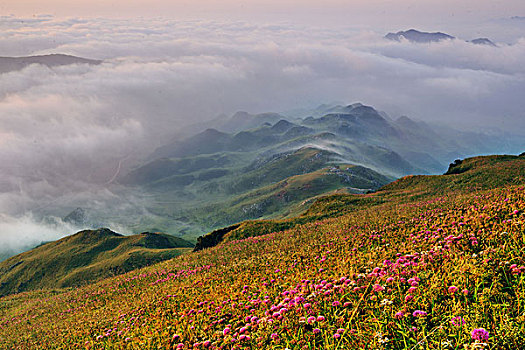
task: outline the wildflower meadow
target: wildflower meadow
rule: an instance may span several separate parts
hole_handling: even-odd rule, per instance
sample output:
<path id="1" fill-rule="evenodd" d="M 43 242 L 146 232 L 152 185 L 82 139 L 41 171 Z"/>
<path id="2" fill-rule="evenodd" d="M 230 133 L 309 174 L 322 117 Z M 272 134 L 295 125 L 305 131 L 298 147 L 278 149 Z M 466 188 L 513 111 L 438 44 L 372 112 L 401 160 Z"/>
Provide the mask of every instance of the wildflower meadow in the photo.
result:
<path id="1" fill-rule="evenodd" d="M 521 174 L 516 183 L 488 189 L 417 196 L 408 201 L 400 192 L 377 205 L 363 207 L 343 215 L 305 223 L 287 230 L 238 240 L 227 240 L 215 247 L 188 254 L 151 266 L 80 288 L 22 293 L 0 298 L 0 348 L 5 349 L 516 349 L 525 348 L 525 182 Z"/>

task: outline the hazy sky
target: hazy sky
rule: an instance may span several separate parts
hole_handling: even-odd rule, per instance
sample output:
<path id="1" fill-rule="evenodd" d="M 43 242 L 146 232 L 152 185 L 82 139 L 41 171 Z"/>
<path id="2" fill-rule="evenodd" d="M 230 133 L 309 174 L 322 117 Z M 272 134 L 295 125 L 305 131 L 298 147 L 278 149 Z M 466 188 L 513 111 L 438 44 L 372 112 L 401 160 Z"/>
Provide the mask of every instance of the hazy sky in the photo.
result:
<path id="1" fill-rule="evenodd" d="M 394 25 L 416 20 L 420 23 L 452 22 L 470 20 L 478 21 L 492 18 L 525 15 L 525 3 L 521 0 L 364 0 L 229 0 L 46 0 L 1 0 L 0 5 L 0 12 L 4 14 L 14 14 L 18 16 L 30 16 L 44 13 L 59 16 L 84 16 L 124 17 L 149 16 L 187 17 L 219 16 L 231 18 L 255 18 L 289 20 L 331 21 L 341 24 L 355 22 L 361 25 L 370 22 L 376 24 L 380 23 Z"/>

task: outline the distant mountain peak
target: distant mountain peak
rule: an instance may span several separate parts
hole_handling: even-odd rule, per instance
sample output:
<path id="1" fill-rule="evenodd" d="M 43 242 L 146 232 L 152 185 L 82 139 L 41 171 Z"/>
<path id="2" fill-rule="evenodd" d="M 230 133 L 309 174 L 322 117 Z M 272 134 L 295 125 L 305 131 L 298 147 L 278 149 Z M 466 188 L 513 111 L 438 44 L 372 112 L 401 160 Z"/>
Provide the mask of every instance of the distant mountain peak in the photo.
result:
<path id="1" fill-rule="evenodd" d="M 88 221 L 87 216 L 87 212 L 84 208 L 78 207 L 75 209 L 66 216 L 63 220 L 65 222 L 71 223 L 75 225 L 85 225 Z"/>
<path id="2" fill-rule="evenodd" d="M 489 39 L 487 38 L 478 38 L 470 41 L 468 42 L 478 45 L 484 45 L 496 47 L 497 45 Z"/>
<path id="3" fill-rule="evenodd" d="M 413 123 L 414 121 L 407 116 L 403 115 L 404 116 L 400 116 L 396 121 L 396 122 L 403 123 Z"/>
<path id="4" fill-rule="evenodd" d="M 249 118 L 251 116 L 248 112 L 244 111 L 237 111 L 232 117 L 232 119 L 245 118 Z"/>
<path id="5" fill-rule="evenodd" d="M 214 128 L 208 128 L 201 133 L 204 135 L 223 135 L 226 133 L 221 132 Z"/>
<path id="6" fill-rule="evenodd" d="M 41 55 L 21 57 L 0 57 L 0 73 L 5 73 L 20 70 L 32 64 L 37 64 L 49 67 L 63 66 L 65 65 L 80 64 L 97 65 L 103 62 L 100 60 L 96 60 L 83 58 L 64 54 L 49 54 L 47 55 Z"/>
<path id="7" fill-rule="evenodd" d="M 384 38 L 395 41 L 401 41 L 403 38 L 411 42 L 421 43 L 425 43 L 438 42 L 445 40 L 451 40 L 456 38 L 452 36 L 441 32 L 436 32 L 432 33 L 428 32 L 422 32 L 414 29 L 410 29 L 406 31 L 400 31 L 396 33 L 388 33 Z"/>
<path id="8" fill-rule="evenodd" d="M 358 104 L 353 108 L 352 112 L 364 112 L 373 113 L 377 113 L 377 112 L 373 107 L 360 104 Z"/>
<path id="9" fill-rule="evenodd" d="M 272 130 L 276 132 L 285 132 L 287 131 L 294 126 L 294 124 L 284 119 L 281 119 L 271 127 Z"/>

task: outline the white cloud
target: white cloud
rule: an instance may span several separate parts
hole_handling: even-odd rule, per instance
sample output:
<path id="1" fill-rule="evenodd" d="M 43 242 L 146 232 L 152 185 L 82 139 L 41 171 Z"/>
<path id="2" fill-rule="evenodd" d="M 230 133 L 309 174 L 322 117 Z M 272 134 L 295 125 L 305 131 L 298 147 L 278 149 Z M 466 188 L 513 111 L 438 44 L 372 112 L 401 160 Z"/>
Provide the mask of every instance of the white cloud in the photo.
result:
<path id="1" fill-rule="evenodd" d="M 384 41 L 382 34 L 370 31 L 339 30 L 282 24 L 261 25 L 243 22 L 175 21 L 162 19 L 120 20 L 41 17 L 23 20 L 4 16 L 0 21 L 0 45 L 3 56 L 60 53 L 105 60 L 103 64 L 95 66 L 78 65 L 50 68 L 35 66 L 0 75 L 0 209 L 14 217 L 47 205 L 48 212 L 60 216 L 68 213 L 51 210 L 57 201 L 75 204 L 74 198 L 89 201 L 101 194 L 90 186 L 101 186 L 112 178 L 123 159 L 127 165 L 178 133 L 184 125 L 241 110 L 256 112 L 288 110 L 338 100 L 350 102 L 360 101 L 394 114 L 404 114 L 421 119 L 466 125 L 499 126 L 515 132 L 525 131 L 523 94 L 525 90 L 525 38 L 497 48 L 475 45 L 458 40 L 427 45 Z"/>
<path id="2" fill-rule="evenodd" d="M 44 222 L 38 221 L 30 215 L 25 215 L 21 217 L 15 218 L 4 215 L 0 215 L 0 241 L 2 244 L 0 251 L 0 258 L 7 254 L 14 254 L 24 250 L 29 249 L 41 243 L 54 240 L 69 235 L 75 228 L 71 225 L 65 224 L 59 220 Z"/>

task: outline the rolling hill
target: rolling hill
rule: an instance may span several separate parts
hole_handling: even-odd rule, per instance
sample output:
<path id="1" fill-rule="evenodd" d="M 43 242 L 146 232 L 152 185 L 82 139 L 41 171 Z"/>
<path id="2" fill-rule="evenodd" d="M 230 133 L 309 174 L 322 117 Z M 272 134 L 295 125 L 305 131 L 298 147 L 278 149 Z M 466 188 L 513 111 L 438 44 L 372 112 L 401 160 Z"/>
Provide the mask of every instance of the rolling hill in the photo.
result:
<path id="1" fill-rule="evenodd" d="M 159 233 L 146 233 L 130 236 L 124 236 L 107 229 L 82 231 L 54 242 L 45 243 L 34 249 L 10 258 L 0 263 L 0 295 L 39 289 L 50 289 L 72 287 L 88 284 L 107 277 L 116 275 L 178 256 L 193 246 L 190 242 L 168 235 Z"/>
<path id="2" fill-rule="evenodd" d="M 172 233 L 191 240 L 207 232 L 248 219 L 281 218 L 297 213 L 298 205 L 304 202 L 306 207 L 325 190 L 329 193 L 336 191 L 374 191 L 388 181 L 410 174 L 433 174 L 445 172 L 451 160 L 473 154 L 484 154 L 492 150 L 513 151 L 523 144 L 523 139 L 501 134 L 487 134 L 456 130 L 451 127 L 432 125 L 405 117 L 394 119 L 370 106 L 355 103 L 348 105 L 323 105 L 300 116 L 296 115 L 289 117 L 275 113 L 251 114 L 243 112 L 217 118 L 208 124 L 207 128 L 161 146 L 136 167 L 119 178 L 118 182 L 131 190 L 146 193 L 146 209 L 151 214 L 138 222 L 127 224 L 136 232 L 153 229 Z M 363 185 L 324 176 L 321 182 L 319 170 L 334 166 L 357 166 L 369 169 L 376 179 L 376 185 Z M 278 187 L 299 175 L 304 179 L 310 179 L 315 189 L 309 199 L 298 193 L 298 187 L 288 186 L 287 195 L 277 200 Z M 290 201 L 284 198 L 297 198 Z M 100 213 L 94 217 L 105 215 Z"/>
<path id="3" fill-rule="evenodd" d="M 501 156 L 487 156 L 470 158 L 450 164 L 449 169 L 444 175 L 424 176 L 407 176 L 383 186 L 377 192 L 361 195 L 340 193 L 333 195 L 322 196 L 316 199 L 308 209 L 296 217 L 283 220 L 267 220 L 247 221 L 236 225 L 211 232 L 206 236 L 199 236 L 195 250 L 199 250 L 210 247 L 210 241 L 214 245 L 221 242 L 266 234 L 285 228 L 289 229 L 295 226 L 329 217 L 337 217 L 357 210 L 363 207 L 370 207 L 394 201 L 401 203 L 406 203 L 432 197 L 443 196 L 452 193 L 456 195 L 525 183 L 525 155 L 516 156 L 508 155 Z M 220 238 L 216 238 L 219 231 Z"/>
<path id="4" fill-rule="evenodd" d="M 131 172 L 122 180 L 129 185 L 146 189 L 155 198 L 147 209 L 158 218 L 152 225 L 164 231 L 173 232 L 182 232 L 188 239 L 195 238 L 204 232 L 240 221 L 250 219 L 284 217 L 296 212 L 296 206 L 303 202 L 309 205 L 316 196 L 336 190 L 347 190 L 351 192 L 360 192 L 373 191 L 395 179 L 367 168 L 345 163 L 337 153 L 312 147 L 304 147 L 297 150 L 256 157 L 253 153 L 225 152 L 181 158 L 161 158 Z"/>
<path id="5" fill-rule="evenodd" d="M 64 291 L 34 291 L 0 298 L 0 349 L 88 348 L 93 349 L 141 348 L 290 349 L 419 348 L 422 343 L 428 349 L 486 348 L 516 349 L 525 347 L 522 298 L 524 289 L 525 253 L 521 248 L 525 243 L 525 156 L 492 156 L 468 159 L 452 164 L 446 175 L 404 177 L 374 193 L 361 195 L 337 194 L 319 199 L 302 216 L 289 220 L 244 222 L 215 233 L 215 238 L 224 237 L 218 245 L 75 289 Z"/>

